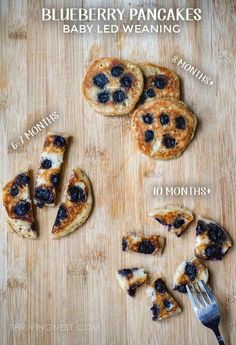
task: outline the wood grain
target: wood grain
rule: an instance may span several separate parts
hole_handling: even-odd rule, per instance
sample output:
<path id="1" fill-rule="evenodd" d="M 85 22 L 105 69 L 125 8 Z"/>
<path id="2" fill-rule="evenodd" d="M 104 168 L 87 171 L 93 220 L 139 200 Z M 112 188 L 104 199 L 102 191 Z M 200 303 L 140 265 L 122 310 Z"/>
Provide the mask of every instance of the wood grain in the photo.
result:
<path id="1" fill-rule="evenodd" d="M 87 173 L 93 184 L 96 201 L 94 211 L 85 226 L 66 238 L 56 241 L 50 240 L 48 233 L 55 216 L 56 209 L 36 210 L 40 235 L 37 241 L 22 240 L 7 232 L 5 211 L 1 211 L 0 252 L 0 309 L 1 344 L 6 345 L 25 344 L 50 345 L 88 345 L 143 344 L 175 345 L 184 344 L 205 345 L 214 344 L 213 335 L 199 324 L 194 315 L 186 296 L 175 293 L 178 302 L 183 306 L 184 312 L 175 318 L 160 323 L 152 322 L 144 287 L 139 290 L 135 299 L 127 297 L 117 284 L 114 271 L 120 267 L 143 266 L 154 275 L 162 275 L 170 286 L 175 266 L 184 259 L 192 255 L 194 243 L 194 224 L 180 240 L 166 233 L 167 245 L 162 257 L 146 257 L 122 253 L 120 247 L 122 232 L 130 230 L 165 233 L 162 228 L 148 219 L 147 213 L 150 209 L 172 203 L 181 204 L 193 210 L 196 216 L 210 217 L 223 225 L 234 240 L 236 227 L 235 206 L 235 109 L 234 105 L 235 87 L 235 1 L 168 1 L 169 7 L 202 7 L 203 17 L 201 23 L 182 23 L 181 34 L 163 35 L 148 34 L 138 35 L 120 33 L 116 35 L 62 35 L 62 23 L 42 23 L 40 16 L 41 6 L 61 7 L 65 6 L 76 7 L 89 1 L 46 1 L 2 0 L 0 13 L 1 61 L 0 67 L 1 181 L 2 185 L 25 165 L 30 165 L 35 174 L 46 131 L 42 131 L 18 150 L 10 150 L 10 144 L 50 112 L 57 111 L 62 117 L 49 128 L 69 133 L 73 138 L 67 157 L 63 177 L 64 185 L 73 167 L 79 166 Z M 95 113 L 83 99 L 81 85 L 84 73 L 89 63 L 95 58 L 103 56 L 117 56 L 137 62 L 147 60 L 172 68 L 180 75 L 182 84 L 182 98 L 198 116 L 200 123 L 195 139 L 181 158 L 167 162 L 155 162 L 137 152 L 131 138 L 129 117 L 106 118 Z M 222 262 L 207 263 L 211 273 L 211 284 L 221 304 L 222 316 L 221 326 L 227 345 L 236 343 L 235 313 L 236 297 L 236 251 L 234 246 Z M 153 185 L 160 186 L 208 186 L 212 192 L 207 197 L 153 197 Z M 205 85 L 171 62 L 173 55 L 177 55 L 210 76 L 215 83 L 211 86 Z M 166 2 L 146 1 L 119 1 L 119 7 L 141 5 L 148 6 L 154 5 L 163 6 Z M 115 6 L 115 1 L 98 1 L 100 7 Z"/>

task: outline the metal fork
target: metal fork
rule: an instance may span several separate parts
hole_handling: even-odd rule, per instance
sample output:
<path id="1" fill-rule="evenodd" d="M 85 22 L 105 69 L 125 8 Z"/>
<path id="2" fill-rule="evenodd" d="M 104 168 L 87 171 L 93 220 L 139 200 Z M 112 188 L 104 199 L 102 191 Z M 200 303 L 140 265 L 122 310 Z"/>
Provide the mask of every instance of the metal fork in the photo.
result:
<path id="1" fill-rule="evenodd" d="M 186 285 L 187 293 L 195 313 L 200 322 L 205 326 L 211 329 L 214 333 L 217 339 L 219 345 L 225 345 L 224 339 L 222 337 L 218 328 L 220 320 L 220 311 L 215 299 L 215 298 L 207 286 L 203 281 L 199 281 L 198 283 Z"/>

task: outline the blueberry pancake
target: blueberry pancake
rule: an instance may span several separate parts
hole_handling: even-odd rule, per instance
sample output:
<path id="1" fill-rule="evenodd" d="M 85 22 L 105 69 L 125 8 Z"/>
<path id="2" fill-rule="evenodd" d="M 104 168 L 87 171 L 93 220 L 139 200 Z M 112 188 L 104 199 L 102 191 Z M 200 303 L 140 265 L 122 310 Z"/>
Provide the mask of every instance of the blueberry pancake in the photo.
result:
<path id="1" fill-rule="evenodd" d="M 157 98 L 173 98 L 180 99 L 180 83 L 178 75 L 172 71 L 164 67 L 155 64 L 149 63 L 143 63 L 139 65 L 143 73 L 144 77 L 144 89 L 142 94 L 140 98 L 139 104 L 143 104 L 149 101 L 153 100 Z"/>
<path id="2" fill-rule="evenodd" d="M 178 267 L 174 275 L 173 282 L 173 289 L 178 291 L 182 293 L 186 293 L 186 285 L 190 283 L 194 283 L 200 280 L 203 280 L 206 284 L 208 280 L 208 269 L 204 266 L 200 260 L 196 258 L 192 258 L 192 259 L 185 261 L 182 262 Z"/>
<path id="3" fill-rule="evenodd" d="M 231 240 L 225 230 L 218 224 L 215 221 L 203 218 L 200 218 L 198 221 L 196 231 L 195 254 L 195 256 L 201 259 L 210 260 L 221 260 L 227 251 L 232 245 Z"/>
<path id="4" fill-rule="evenodd" d="M 57 214 L 51 233 L 51 238 L 59 238 L 67 235 L 72 232 L 74 232 L 77 228 L 85 223 L 91 212 L 93 204 L 93 199 L 90 181 L 83 171 L 78 168 L 74 169 L 69 179 L 68 185 L 66 189 L 64 201 L 61 204 L 58 210 Z"/>
<path id="5" fill-rule="evenodd" d="M 160 98 L 150 102 L 148 102 L 139 108 L 133 113 L 132 120 L 132 127 L 133 137 L 139 150 L 150 158 L 162 160 L 167 160 L 176 158 L 182 154 L 189 144 L 192 139 L 193 138 L 197 123 L 197 119 L 195 115 L 191 113 L 183 102 L 175 99 Z"/>
<path id="6" fill-rule="evenodd" d="M 151 309 L 152 313 L 152 317 L 153 321 L 159 320 L 163 320 L 181 313 L 182 309 L 180 308 L 178 304 L 168 291 L 165 282 L 160 278 L 159 277 L 146 291 L 147 295 L 150 297 L 153 304 Z"/>
<path id="7" fill-rule="evenodd" d="M 152 212 L 149 213 L 149 216 L 160 223 L 160 224 L 164 226 L 172 233 L 176 234 L 177 237 L 180 237 L 181 235 L 192 221 L 194 217 L 191 211 L 186 208 L 182 207 L 169 205 L 165 208 L 160 209 L 156 209 Z"/>
<path id="8" fill-rule="evenodd" d="M 42 208 L 44 205 L 49 206 L 54 206 L 56 201 L 56 197 L 57 187 L 59 183 L 60 172 L 68 140 L 68 136 L 64 134 L 54 133 L 48 133 L 45 139 L 44 144 L 43 151 L 41 157 L 40 166 L 37 173 L 35 189 L 34 194 L 34 202 L 38 207 Z"/>
<path id="9" fill-rule="evenodd" d="M 158 254 L 162 254 L 164 248 L 165 242 L 165 238 L 161 236 L 157 235 L 151 235 L 147 236 L 142 234 L 128 233 L 123 235 L 122 242 L 122 250 L 128 252 L 128 251 L 133 252 L 145 254 L 150 254 L 154 255 L 158 253 Z"/>
<path id="10" fill-rule="evenodd" d="M 20 237 L 33 239 L 37 237 L 37 234 L 35 230 L 31 198 L 30 197 L 29 185 L 30 179 L 28 170 L 21 172 L 14 178 L 7 182 L 3 188 L 3 203 L 6 209 L 8 216 L 7 222 L 11 231 L 15 233 Z"/>
<path id="11" fill-rule="evenodd" d="M 106 115 L 125 115 L 133 110 L 143 90 L 143 75 L 141 69 L 132 62 L 115 58 L 103 58 L 93 62 L 87 71 L 84 78 L 83 85 L 83 92 L 86 99 L 96 112 Z"/>
<path id="12" fill-rule="evenodd" d="M 118 280 L 119 284 L 123 290 L 127 292 L 129 296 L 134 297 L 136 293 L 137 288 L 143 284 L 146 280 L 147 278 L 147 274 L 143 268 L 131 268 L 129 269 L 121 269 L 116 272 L 116 276 Z"/>

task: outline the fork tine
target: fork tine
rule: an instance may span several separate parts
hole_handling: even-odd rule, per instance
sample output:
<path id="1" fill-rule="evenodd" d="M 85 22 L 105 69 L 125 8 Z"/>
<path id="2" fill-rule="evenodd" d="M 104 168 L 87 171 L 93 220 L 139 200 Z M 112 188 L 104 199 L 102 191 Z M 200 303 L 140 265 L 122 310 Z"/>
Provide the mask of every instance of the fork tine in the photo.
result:
<path id="1" fill-rule="evenodd" d="M 216 303 L 216 301 L 213 295 L 206 284 L 205 283 L 205 282 L 201 280 L 202 281 L 199 281 L 200 288 L 205 292 L 209 299 L 211 303 L 215 303 L 214 302 Z"/>
<path id="2" fill-rule="evenodd" d="M 202 289 L 199 282 L 196 282 L 196 284 L 197 286 L 202 299 L 204 301 L 205 305 L 205 306 L 209 305 L 209 301 L 204 294 L 203 295 Z M 204 291 L 205 293 L 205 289 L 203 289 Z"/>
<path id="3" fill-rule="evenodd" d="M 193 308 L 195 312 L 198 310 L 198 307 L 196 303 L 192 293 L 187 283 L 186 287 L 188 295 L 189 298 Z"/>
<path id="4" fill-rule="evenodd" d="M 204 305 L 204 304 L 200 298 L 198 293 L 194 285 L 192 284 L 191 283 L 191 287 L 194 293 L 194 295 L 196 298 L 199 304 L 199 309 L 205 306 Z"/>

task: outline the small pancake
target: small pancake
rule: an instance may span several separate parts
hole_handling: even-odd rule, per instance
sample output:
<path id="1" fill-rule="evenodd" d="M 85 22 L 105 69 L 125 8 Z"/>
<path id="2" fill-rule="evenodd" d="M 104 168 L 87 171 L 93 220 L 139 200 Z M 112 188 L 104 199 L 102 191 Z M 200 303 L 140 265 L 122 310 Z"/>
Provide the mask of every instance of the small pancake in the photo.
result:
<path id="1" fill-rule="evenodd" d="M 144 154 L 153 159 L 166 160 L 177 158 L 183 153 L 193 138 L 197 123 L 197 119 L 195 115 L 189 111 L 186 105 L 181 101 L 174 99 L 161 98 L 147 103 L 135 110 L 132 116 L 132 131 L 134 140 L 138 149 Z"/>
<path id="2" fill-rule="evenodd" d="M 149 235 L 149 236 L 142 234 L 130 233 L 128 233 L 123 235 L 122 240 L 122 250 L 128 252 L 128 251 L 138 253 L 156 255 L 154 254 L 159 254 L 161 255 L 163 251 L 165 243 L 165 238 L 159 235 Z"/>
<path id="3" fill-rule="evenodd" d="M 116 272 L 116 276 L 119 283 L 119 284 L 123 290 L 127 292 L 129 296 L 134 297 L 136 293 L 137 288 L 139 287 L 145 282 L 147 278 L 147 274 L 143 268 L 131 268 L 129 269 L 121 269 Z"/>
<path id="4" fill-rule="evenodd" d="M 130 113 L 134 108 L 143 90 L 143 75 L 141 69 L 132 62 L 115 58 L 103 58 L 93 62 L 88 69 L 85 75 L 83 83 L 83 92 L 86 99 L 95 111 L 104 115 L 125 115 Z"/>
<path id="5" fill-rule="evenodd" d="M 162 66 L 150 63 L 141 63 L 139 65 L 143 73 L 144 77 L 144 90 L 140 98 L 139 105 L 146 103 L 153 100 L 157 98 L 173 98 L 180 99 L 180 81 L 178 75 L 174 72 Z"/>
<path id="6" fill-rule="evenodd" d="M 197 225 L 196 232 L 195 252 L 195 256 L 201 259 L 208 260 L 221 260 L 225 254 L 232 245 L 232 242 L 230 238 L 224 228 L 214 221 L 209 219 L 199 218 Z"/>

